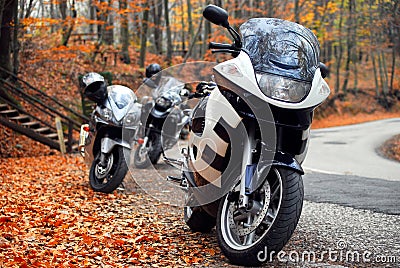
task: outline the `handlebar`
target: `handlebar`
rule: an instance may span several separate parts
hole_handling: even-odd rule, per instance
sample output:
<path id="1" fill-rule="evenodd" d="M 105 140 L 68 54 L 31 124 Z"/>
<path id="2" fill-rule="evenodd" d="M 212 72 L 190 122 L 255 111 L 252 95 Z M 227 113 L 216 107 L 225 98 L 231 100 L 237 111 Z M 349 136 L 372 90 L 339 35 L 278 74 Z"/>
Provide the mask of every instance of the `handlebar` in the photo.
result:
<path id="1" fill-rule="evenodd" d="M 196 86 L 196 92 L 192 93 L 191 92 L 188 96 L 189 99 L 196 98 L 201 98 L 209 95 L 212 91 L 217 85 L 213 82 L 203 82 L 205 81 L 201 82 Z"/>
<path id="2" fill-rule="evenodd" d="M 242 48 L 238 48 L 235 44 L 227 44 L 212 42 L 210 42 L 208 47 L 210 48 L 208 49 L 215 49 L 211 51 L 213 52 L 211 53 L 230 53 L 234 56 L 236 57 L 239 53 L 241 49 Z"/>

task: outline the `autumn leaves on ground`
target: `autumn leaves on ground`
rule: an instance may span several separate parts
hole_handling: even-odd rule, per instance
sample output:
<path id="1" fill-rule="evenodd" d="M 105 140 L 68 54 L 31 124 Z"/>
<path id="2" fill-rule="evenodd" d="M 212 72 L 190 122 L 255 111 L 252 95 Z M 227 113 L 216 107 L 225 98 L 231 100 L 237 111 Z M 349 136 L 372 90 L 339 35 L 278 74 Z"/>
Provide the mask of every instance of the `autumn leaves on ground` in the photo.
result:
<path id="1" fill-rule="evenodd" d="M 215 239 L 210 236 L 190 233 L 182 223 L 180 213 L 140 192 L 129 194 L 118 193 L 107 195 L 93 192 L 88 185 L 86 168 L 81 157 L 56 155 L 30 158 L 11 158 L 2 160 L 0 166 L 2 173 L 0 180 L 1 185 L 0 244 L 0 267 L 79 267 L 91 265 L 115 267 L 125 265 L 147 265 L 164 267 L 168 265 L 183 265 L 193 263 L 211 264 L 221 259 Z"/>

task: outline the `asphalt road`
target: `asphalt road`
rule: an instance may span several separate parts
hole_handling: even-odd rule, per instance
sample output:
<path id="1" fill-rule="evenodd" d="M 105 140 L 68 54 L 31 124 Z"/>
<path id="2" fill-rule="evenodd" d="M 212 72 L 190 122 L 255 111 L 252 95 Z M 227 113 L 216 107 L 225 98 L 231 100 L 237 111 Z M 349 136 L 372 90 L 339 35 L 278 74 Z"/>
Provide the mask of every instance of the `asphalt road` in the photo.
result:
<path id="1" fill-rule="evenodd" d="M 308 155 L 303 165 L 306 171 L 304 178 L 306 200 L 331 203 L 379 212 L 400 215 L 400 163 L 382 157 L 377 150 L 386 140 L 400 133 L 400 118 L 396 118 L 348 126 L 322 129 L 312 131 Z"/>
<path id="2" fill-rule="evenodd" d="M 311 131 L 311 137 L 308 154 L 303 165 L 305 169 L 322 173 L 348 175 L 353 175 L 362 177 L 383 179 L 387 180 L 400 181 L 400 163 L 386 159 L 378 154 L 377 149 L 387 140 L 395 135 L 400 134 L 400 118 L 395 118 L 359 124 L 314 130 Z"/>

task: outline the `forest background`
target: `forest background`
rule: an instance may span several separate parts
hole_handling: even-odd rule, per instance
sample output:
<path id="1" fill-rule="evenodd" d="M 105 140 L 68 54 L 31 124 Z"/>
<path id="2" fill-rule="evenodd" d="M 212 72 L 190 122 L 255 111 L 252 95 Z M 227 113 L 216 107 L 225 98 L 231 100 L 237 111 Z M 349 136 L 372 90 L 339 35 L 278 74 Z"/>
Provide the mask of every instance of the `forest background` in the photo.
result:
<path id="1" fill-rule="evenodd" d="M 70 107 L 79 111 L 81 104 L 78 77 L 88 71 L 111 72 L 114 84 L 122 84 L 136 90 L 143 80 L 144 69 L 149 63 L 157 62 L 164 68 L 177 64 L 198 60 L 221 61 L 225 56 L 214 56 L 208 48 L 209 41 L 232 42 L 222 27 L 213 26 L 202 18 L 202 10 L 209 3 L 218 5 L 228 10 L 231 24 L 237 27 L 251 17 L 273 17 L 295 21 L 311 29 L 319 39 L 321 47 L 321 59 L 330 69 L 330 75 L 327 79 L 332 91 L 330 98 L 316 111 L 314 127 L 338 125 L 400 115 L 400 88 L 399 83 L 400 65 L 398 57 L 400 52 L 400 17 L 399 0 L 316 0 L 310 1 L 300 0 L 264 1 L 248 0 L 220 1 L 161 0 L 0 0 L 0 19 L 2 23 L 0 35 L 0 79 L 7 79 L 11 72 L 34 86 L 59 99 Z M 2 156 L 12 155 L 10 148 L 16 144 L 2 146 Z M 2 127 L 1 137 L 15 136 L 9 129 Z M 0 90 L 0 94 L 7 93 Z"/>

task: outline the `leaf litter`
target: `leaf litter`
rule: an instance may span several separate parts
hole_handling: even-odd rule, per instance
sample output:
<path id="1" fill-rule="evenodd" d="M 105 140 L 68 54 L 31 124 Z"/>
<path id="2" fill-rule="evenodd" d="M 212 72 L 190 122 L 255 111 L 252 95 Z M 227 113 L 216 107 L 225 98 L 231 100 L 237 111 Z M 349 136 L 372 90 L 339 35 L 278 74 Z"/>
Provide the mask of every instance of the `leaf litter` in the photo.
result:
<path id="1" fill-rule="evenodd" d="M 182 219 L 182 209 L 162 204 L 144 193 L 138 192 L 129 194 L 118 192 L 108 195 L 92 191 L 89 186 L 87 176 L 87 167 L 79 156 L 50 155 L 52 156 L 1 159 L 0 167 L 3 172 L 0 178 L 0 267 L 74 267 L 91 266 L 114 267 L 141 266 L 183 266 L 197 264 L 204 266 L 216 265 L 222 259 L 214 234 L 202 234 L 189 232 Z"/>

